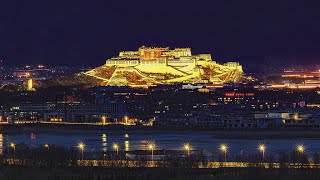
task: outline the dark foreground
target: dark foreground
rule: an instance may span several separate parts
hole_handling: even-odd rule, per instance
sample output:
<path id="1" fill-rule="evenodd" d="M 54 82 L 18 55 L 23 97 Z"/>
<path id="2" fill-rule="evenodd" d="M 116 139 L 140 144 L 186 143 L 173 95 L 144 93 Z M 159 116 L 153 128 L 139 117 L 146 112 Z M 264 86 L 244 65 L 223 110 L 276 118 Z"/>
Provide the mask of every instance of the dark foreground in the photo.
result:
<path id="1" fill-rule="evenodd" d="M 0 176 L 0 180 L 17 180 L 22 179 L 43 180 L 47 179 L 51 180 L 72 180 L 93 179 L 98 180 L 102 179 L 123 180 L 147 180 L 151 179 L 160 180 L 164 179 L 179 180 L 189 180 L 187 179 L 198 180 L 210 179 L 217 180 L 320 180 L 320 173 L 319 169 L 274 169 L 252 168 L 231 168 L 209 169 L 178 168 L 106 168 L 96 167 L 56 168 L 36 167 L 38 168 L 30 167 L 23 167 L 5 166 L 1 167 Z"/>

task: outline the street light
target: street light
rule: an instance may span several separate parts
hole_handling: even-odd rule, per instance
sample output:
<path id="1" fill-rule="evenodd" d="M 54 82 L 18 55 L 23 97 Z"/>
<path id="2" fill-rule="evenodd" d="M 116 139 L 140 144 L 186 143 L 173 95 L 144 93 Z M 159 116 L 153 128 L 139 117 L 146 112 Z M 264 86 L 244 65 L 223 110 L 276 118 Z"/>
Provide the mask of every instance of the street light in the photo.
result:
<path id="1" fill-rule="evenodd" d="M 153 158 L 154 154 L 155 144 L 154 143 L 150 143 L 148 146 L 149 150 L 151 151 L 151 155 L 152 161 L 153 163 L 154 156 Z"/>
<path id="2" fill-rule="evenodd" d="M 10 147 L 13 148 L 14 153 L 13 154 L 13 160 L 15 160 L 15 156 L 16 144 L 12 142 L 11 144 L 10 142 Z"/>
<path id="3" fill-rule="evenodd" d="M 264 144 L 260 144 L 258 148 L 261 153 L 262 151 L 262 156 L 264 160 L 266 147 Z"/>
<path id="4" fill-rule="evenodd" d="M 120 146 L 116 143 L 113 144 L 113 148 L 116 152 L 118 156 L 119 147 Z"/>
<path id="5" fill-rule="evenodd" d="M 303 154 L 305 152 L 305 148 L 304 145 L 300 144 L 301 145 L 297 145 L 296 149 L 299 153 Z"/>
<path id="6" fill-rule="evenodd" d="M 49 145 L 48 144 L 44 144 L 44 147 L 48 149 L 49 151 Z"/>
<path id="7" fill-rule="evenodd" d="M 82 161 L 84 158 L 84 152 L 85 144 L 81 142 L 81 143 L 78 144 L 78 148 L 81 150 L 82 156 Z"/>
<path id="8" fill-rule="evenodd" d="M 226 162 L 227 156 L 228 146 L 225 144 L 221 144 L 219 150 L 220 148 L 220 151 L 224 153 L 225 162 Z"/>
<path id="9" fill-rule="evenodd" d="M 189 143 L 185 143 L 187 144 L 184 144 L 184 148 L 186 152 L 186 153 L 189 157 L 190 154 L 190 151 L 191 147 Z"/>
<path id="10" fill-rule="evenodd" d="M 298 146 L 297 144 L 296 151 L 300 154 L 301 158 L 300 156 L 301 165 L 303 162 L 302 157 L 305 151 L 305 149 L 304 145 L 300 144 Z"/>

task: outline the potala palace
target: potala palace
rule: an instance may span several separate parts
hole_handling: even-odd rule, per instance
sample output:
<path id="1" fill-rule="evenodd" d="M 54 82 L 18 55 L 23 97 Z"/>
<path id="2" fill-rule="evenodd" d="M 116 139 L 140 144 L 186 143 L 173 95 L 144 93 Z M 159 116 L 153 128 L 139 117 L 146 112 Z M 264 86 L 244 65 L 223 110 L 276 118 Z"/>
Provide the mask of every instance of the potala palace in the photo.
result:
<path id="1" fill-rule="evenodd" d="M 106 85 L 115 86 L 131 86 L 152 85 L 161 84 L 184 83 L 226 83 L 230 82 L 237 83 L 243 81 L 243 70 L 241 65 L 237 62 L 228 62 L 224 64 L 219 64 L 215 61 L 213 61 L 210 54 L 202 54 L 192 55 L 190 48 L 176 48 L 174 49 L 158 47 L 148 47 L 142 46 L 136 51 L 123 51 L 119 53 L 119 56 L 108 59 L 104 65 L 89 71 L 85 73 L 86 75 L 97 78 L 103 81 Z"/>

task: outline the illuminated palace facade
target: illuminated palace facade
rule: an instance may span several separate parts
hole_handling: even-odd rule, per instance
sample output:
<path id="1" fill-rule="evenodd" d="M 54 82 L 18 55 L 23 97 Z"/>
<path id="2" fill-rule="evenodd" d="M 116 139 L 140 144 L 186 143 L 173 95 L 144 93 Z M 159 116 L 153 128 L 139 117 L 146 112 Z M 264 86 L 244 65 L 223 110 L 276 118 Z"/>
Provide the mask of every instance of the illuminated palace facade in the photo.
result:
<path id="1" fill-rule="evenodd" d="M 136 51 L 121 51 L 118 56 L 107 60 L 105 65 L 84 73 L 90 76 L 95 77 L 106 82 L 106 85 L 113 85 L 117 86 L 128 85 L 147 85 L 158 84 L 183 83 L 215 83 L 238 82 L 242 82 L 243 74 L 242 66 L 237 62 L 228 62 L 224 64 L 219 64 L 215 61 L 213 61 L 210 54 L 202 54 L 192 55 L 190 48 L 180 48 L 170 49 L 167 47 L 148 47 L 142 46 Z"/>

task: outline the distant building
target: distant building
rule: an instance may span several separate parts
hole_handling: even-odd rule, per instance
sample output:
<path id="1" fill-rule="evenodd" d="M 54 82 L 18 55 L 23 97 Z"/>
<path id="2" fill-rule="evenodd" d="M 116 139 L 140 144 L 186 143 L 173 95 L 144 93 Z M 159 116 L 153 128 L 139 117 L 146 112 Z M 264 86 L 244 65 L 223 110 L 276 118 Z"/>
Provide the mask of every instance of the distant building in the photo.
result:
<path id="1" fill-rule="evenodd" d="M 111 118 L 122 118 L 127 115 L 126 105 L 124 103 L 112 102 L 108 102 L 110 103 L 105 103 L 101 105 L 74 104 L 24 104 L 17 106 L 11 108 L 11 113 L 7 113 L 12 114 L 14 119 L 17 120 L 21 119 L 24 120 L 34 120 L 55 121 L 78 122 L 100 122 L 104 117 Z"/>

